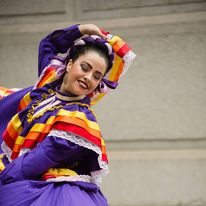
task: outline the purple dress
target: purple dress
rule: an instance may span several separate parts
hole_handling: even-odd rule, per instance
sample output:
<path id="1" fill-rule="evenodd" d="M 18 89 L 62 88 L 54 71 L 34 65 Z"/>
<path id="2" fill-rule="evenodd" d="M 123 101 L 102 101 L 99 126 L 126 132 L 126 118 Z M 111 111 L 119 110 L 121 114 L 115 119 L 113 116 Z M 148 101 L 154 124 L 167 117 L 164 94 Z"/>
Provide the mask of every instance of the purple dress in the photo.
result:
<path id="1" fill-rule="evenodd" d="M 0 175 L 0 205 L 9 206 L 59 206 L 108 206 L 107 201 L 101 192 L 98 186 L 91 176 L 91 172 L 100 170 L 102 166 L 100 162 L 97 149 L 91 144 L 82 140 L 80 136 L 68 132 L 56 130 L 52 130 L 44 140 L 31 150 L 23 151 L 19 157 L 10 162 L 6 155 L 3 160 L 6 167 Z M 59 53 L 65 53 L 74 41 L 81 36 L 77 25 L 72 27 L 54 32 L 41 41 L 39 53 L 39 76 L 44 67 L 48 65 L 55 55 Z M 10 119 L 15 113 L 19 102 L 22 96 L 32 89 L 31 87 L 13 94 L 0 101 L 0 108 L 2 112 L 0 114 L 0 135 L 1 135 Z M 35 110 L 36 114 L 52 105 L 66 105 L 70 99 L 65 95 L 60 93 L 59 88 L 59 82 L 54 82 L 34 91 L 33 94 L 37 96 L 44 90 L 51 88 L 56 91 L 59 96 L 54 95 L 47 99 L 39 106 Z M 61 179 L 46 181 L 42 181 L 42 176 L 49 168 L 66 168 L 70 169 L 78 174 L 78 178 L 74 177 L 69 177 Z M 22 111 L 20 116 L 24 124 L 24 131 L 29 130 L 29 125 L 26 120 L 26 117 L 29 107 Z M 43 122 L 45 117 L 54 113 L 56 111 L 51 111 L 34 120 L 33 124 L 37 124 Z M 86 104 L 89 104 L 89 98 L 85 97 L 74 101 Z M 92 114 L 87 114 L 89 119 L 94 118 Z M 7 148 L 3 145 L 4 153 Z M 32 101 L 36 101 L 35 96 Z"/>

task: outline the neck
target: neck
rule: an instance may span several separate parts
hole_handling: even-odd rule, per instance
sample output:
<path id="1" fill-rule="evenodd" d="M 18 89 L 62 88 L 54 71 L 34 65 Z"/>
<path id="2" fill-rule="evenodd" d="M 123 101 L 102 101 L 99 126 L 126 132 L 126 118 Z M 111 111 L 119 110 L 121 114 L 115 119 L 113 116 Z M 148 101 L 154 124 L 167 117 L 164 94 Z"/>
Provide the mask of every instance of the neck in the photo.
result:
<path id="1" fill-rule="evenodd" d="M 79 96 L 66 91 L 64 88 L 63 83 L 62 83 L 60 87 L 59 91 L 63 94 L 70 97 L 76 97 Z"/>
<path id="2" fill-rule="evenodd" d="M 85 98 L 86 95 L 75 95 L 65 91 L 62 86 L 61 84 L 61 86 L 57 86 L 56 89 L 56 97 L 59 99 L 66 101 L 77 101 L 82 99 Z"/>

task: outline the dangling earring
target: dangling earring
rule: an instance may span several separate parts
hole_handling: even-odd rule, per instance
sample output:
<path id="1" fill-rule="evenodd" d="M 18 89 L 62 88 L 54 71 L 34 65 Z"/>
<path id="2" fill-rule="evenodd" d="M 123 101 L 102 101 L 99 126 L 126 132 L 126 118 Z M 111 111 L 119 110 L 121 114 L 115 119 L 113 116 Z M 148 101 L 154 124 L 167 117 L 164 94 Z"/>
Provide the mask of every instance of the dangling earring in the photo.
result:
<path id="1" fill-rule="evenodd" d="M 101 81 L 98 87 L 99 92 L 102 93 L 106 93 L 108 90 L 108 88 L 106 84 L 102 81 Z"/>

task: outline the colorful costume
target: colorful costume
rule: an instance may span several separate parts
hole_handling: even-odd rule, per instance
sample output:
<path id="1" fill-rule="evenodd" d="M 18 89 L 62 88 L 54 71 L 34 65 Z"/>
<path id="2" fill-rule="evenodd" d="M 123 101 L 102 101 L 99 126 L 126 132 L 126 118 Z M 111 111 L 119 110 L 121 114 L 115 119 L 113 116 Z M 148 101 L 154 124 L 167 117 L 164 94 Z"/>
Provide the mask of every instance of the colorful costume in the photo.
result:
<path id="1" fill-rule="evenodd" d="M 8 206 L 12 205 L 21 206 L 31 205 L 33 206 L 46 205 L 50 206 L 61 205 L 83 205 L 87 206 L 108 205 L 98 186 L 101 181 L 101 176 L 108 173 L 108 163 L 104 140 L 102 139 L 101 132 L 97 123 L 95 115 L 89 104 L 95 104 L 105 93 L 96 92 L 86 96 L 70 97 L 60 92 L 61 78 L 65 70 L 64 61 L 60 58 L 55 56 L 59 53 L 66 53 L 67 51 L 81 35 L 77 25 L 65 29 L 56 31 L 46 37 L 40 44 L 39 57 L 39 79 L 35 86 L 31 87 L 12 93 L 11 89 L 9 95 L 0 101 L 0 135 L 3 137 L 2 148 L 4 155 L 3 162 L 0 166 L 3 170 L 0 176 L 0 205 Z M 106 87 L 116 87 L 120 75 L 126 67 L 128 62 L 134 58 L 133 54 L 123 41 L 115 37 L 110 43 L 117 54 L 115 61 L 116 68 L 112 68 L 103 81 Z M 127 60 L 122 60 L 127 53 Z M 4 88 L 4 94 L 8 94 Z M 117 40 L 120 43 L 118 48 Z"/>

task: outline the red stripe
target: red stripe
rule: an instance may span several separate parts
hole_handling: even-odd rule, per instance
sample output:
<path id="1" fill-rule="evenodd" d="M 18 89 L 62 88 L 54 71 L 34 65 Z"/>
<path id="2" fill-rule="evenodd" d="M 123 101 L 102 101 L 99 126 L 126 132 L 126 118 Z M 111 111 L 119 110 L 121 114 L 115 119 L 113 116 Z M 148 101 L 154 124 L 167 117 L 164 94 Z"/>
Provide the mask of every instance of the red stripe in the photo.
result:
<path id="1" fill-rule="evenodd" d="M 6 129 L 3 134 L 3 136 L 2 134 L 3 139 L 10 149 L 13 149 L 15 141 L 14 143 L 14 141 L 10 136 L 8 132 L 7 133 L 7 129 Z"/>
<path id="2" fill-rule="evenodd" d="M 110 33 L 106 31 L 105 31 L 102 29 L 100 29 L 103 34 L 106 35 Z"/>
<path id="3" fill-rule="evenodd" d="M 125 45 L 120 48 L 117 52 L 118 56 L 123 57 L 130 49 L 126 43 Z"/>
<path id="4" fill-rule="evenodd" d="M 35 140 L 25 139 L 24 144 L 23 142 L 22 148 L 31 148 L 35 147 L 38 142 Z"/>
<path id="5" fill-rule="evenodd" d="M 48 134 L 49 133 L 41 133 L 38 139 L 38 142 L 42 142 Z"/>
<path id="6" fill-rule="evenodd" d="M 19 154 L 19 152 L 13 152 L 11 156 L 12 161 L 13 160 L 17 158 Z"/>
<path id="7" fill-rule="evenodd" d="M 92 142 L 97 145 L 101 148 L 101 139 L 97 138 L 99 137 L 94 136 L 89 133 L 84 129 L 78 126 L 71 124 L 60 123 L 62 122 L 55 124 L 54 128 L 60 130 L 67 131 L 78 135 L 83 137 L 91 142 Z"/>
<path id="8" fill-rule="evenodd" d="M 45 174 L 47 175 L 43 175 L 41 179 L 41 180 L 46 181 L 48 179 L 52 178 L 56 178 L 56 176 L 52 174 Z"/>
<path id="9" fill-rule="evenodd" d="M 106 154 L 102 154 L 102 160 L 108 163 L 108 159 Z"/>

